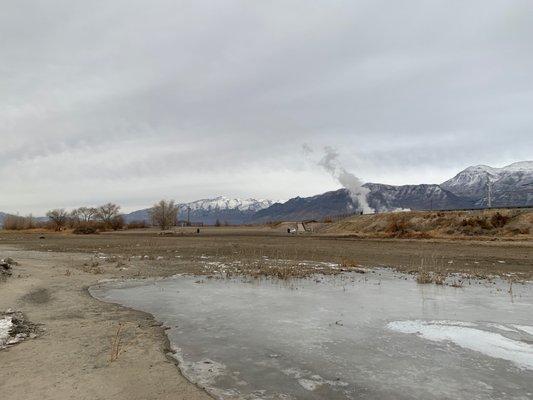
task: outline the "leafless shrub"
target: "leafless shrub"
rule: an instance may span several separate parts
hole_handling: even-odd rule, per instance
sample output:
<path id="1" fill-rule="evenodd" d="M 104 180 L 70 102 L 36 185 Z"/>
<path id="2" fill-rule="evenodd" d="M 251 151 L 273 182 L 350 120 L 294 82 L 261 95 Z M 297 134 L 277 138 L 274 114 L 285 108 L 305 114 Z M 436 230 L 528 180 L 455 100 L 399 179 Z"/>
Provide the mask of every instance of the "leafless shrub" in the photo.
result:
<path id="1" fill-rule="evenodd" d="M 471 227 L 473 228 L 478 227 L 482 229 L 486 229 L 487 230 L 491 228 L 491 226 L 487 220 L 484 217 L 480 216 L 475 216 L 477 217 L 464 218 L 461 223 L 462 228 L 463 227 Z"/>
<path id="2" fill-rule="evenodd" d="M 496 228 L 501 228 L 505 226 L 509 220 L 510 218 L 509 216 L 505 216 L 497 212 L 491 217 L 490 221 L 492 226 Z"/>
<path id="3" fill-rule="evenodd" d="M 176 225 L 177 218 L 178 212 L 178 207 L 173 200 L 165 201 L 167 200 L 161 200 L 151 208 L 151 216 L 153 224 L 163 230 L 169 229 L 171 227 Z"/>
<path id="4" fill-rule="evenodd" d="M 75 234 L 97 234 L 98 232 L 97 226 L 95 224 L 86 223 L 82 224 L 81 224 L 74 229 L 73 232 Z"/>
<path id="5" fill-rule="evenodd" d="M 128 336 L 126 329 L 125 323 L 119 322 L 116 330 L 111 340 L 111 343 L 109 359 L 110 363 L 117 361 L 120 355 L 128 349 L 135 341 L 139 339 L 143 335 L 136 335 L 130 334 L 129 336 L 132 336 L 130 340 L 126 341 L 125 337 Z"/>
<path id="6" fill-rule="evenodd" d="M 107 228 L 115 230 L 121 229 L 124 225 L 124 221 L 122 216 L 120 214 L 120 206 L 116 204 L 112 203 L 107 203 L 97 208 L 96 219 L 98 220 Z"/>
<path id="7" fill-rule="evenodd" d="M 385 230 L 386 235 L 392 237 L 400 237 L 406 235 L 408 232 L 409 225 L 407 221 L 401 216 L 398 214 L 394 213 L 389 216 L 387 228 Z"/>
<path id="8" fill-rule="evenodd" d="M 47 212 L 46 216 L 48 217 L 56 231 L 59 231 L 63 229 L 68 221 L 69 216 L 65 209 L 55 209 Z"/>
<path id="9" fill-rule="evenodd" d="M 113 362 L 117 360 L 121 352 L 124 351 L 123 342 L 123 329 L 124 325 L 121 323 L 119 323 L 116 331 L 115 334 L 112 339 L 111 343 L 110 358 L 110 362 Z"/>
<path id="10" fill-rule="evenodd" d="M 97 208 L 93 207 L 80 207 L 72 211 L 72 216 L 76 218 L 81 222 L 83 222 L 87 223 L 94 220 L 98 212 Z"/>
<path id="11" fill-rule="evenodd" d="M 40 221 L 36 220 L 31 214 L 27 216 L 7 215 L 4 219 L 3 225 L 3 229 L 8 230 L 22 230 L 38 228 L 45 228 L 47 223 Z"/>
<path id="12" fill-rule="evenodd" d="M 126 229 L 143 229 L 148 228 L 148 223 L 147 225 L 146 221 L 132 221 L 126 224 Z"/>

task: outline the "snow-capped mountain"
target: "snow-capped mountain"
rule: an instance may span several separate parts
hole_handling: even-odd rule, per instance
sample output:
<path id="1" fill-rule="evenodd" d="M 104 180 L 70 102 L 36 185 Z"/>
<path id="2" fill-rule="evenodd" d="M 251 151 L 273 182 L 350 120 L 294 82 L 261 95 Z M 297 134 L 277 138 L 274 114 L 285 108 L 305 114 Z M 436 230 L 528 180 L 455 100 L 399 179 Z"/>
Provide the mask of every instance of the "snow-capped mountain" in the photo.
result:
<path id="1" fill-rule="evenodd" d="M 370 206 L 378 212 L 399 209 L 426 210 L 473 208 L 487 207 L 489 186 L 493 207 L 517 206 L 533 206 L 533 161 L 522 161 L 500 168 L 482 165 L 472 166 L 460 172 L 454 177 L 441 184 L 428 184 L 395 186 L 376 183 L 367 183 L 363 185 L 370 190 L 367 199 Z M 218 220 L 222 223 L 238 224 L 282 220 L 294 220 L 317 219 L 354 212 L 358 208 L 345 188 L 309 197 L 295 197 L 283 203 L 266 200 L 229 198 L 223 196 L 179 204 L 179 219 L 186 220 L 189 215 L 191 222 L 202 222 L 206 224 L 213 224 Z M 150 208 L 124 215 L 126 222 L 137 221 L 150 221 Z M 6 214 L 0 213 L 0 226 Z"/>
<path id="2" fill-rule="evenodd" d="M 247 223 L 257 211 L 270 207 L 274 202 L 270 200 L 249 198 L 247 199 L 229 198 L 224 196 L 220 196 L 215 198 L 198 200 L 191 202 L 178 204 L 179 212 L 178 219 L 186 221 L 188 217 L 193 222 L 202 222 L 206 224 L 214 224 L 218 219 L 221 223 L 238 224 Z M 150 221 L 150 209 L 144 209 L 124 215 L 126 222 L 137 221 Z"/>
<path id="3" fill-rule="evenodd" d="M 371 208 L 379 212 L 401 209 L 442 209 L 467 208 L 472 206 L 472 202 L 459 197 L 437 185 L 410 185 L 398 186 L 370 183 L 364 185 L 370 190 L 367 200 Z M 346 188 L 337 190 L 306 198 L 296 197 L 284 203 L 277 203 L 256 213 L 253 218 L 253 222 L 281 221 L 279 220 L 294 221 L 310 219 L 319 219 L 357 212 L 357 206 Z"/>
<path id="4" fill-rule="evenodd" d="M 180 208 L 185 210 L 190 207 L 191 211 L 204 210 L 231 210 L 250 211 L 255 212 L 268 207 L 272 205 L 274 201 L 262 199 L 257 200 L 252 198 L 245 199 L 233 198 L 228 198 L 224 196 L 220 196 L 212 199 L 204 199 L 193 201 L 194 202 L 180 204 Z"/>
<path id="5" fill-rule="evenodd" d="M 492 200 L 492 206 L 505 205 L 522 206 L 533 205 L 533 161 L 524 161 L 515 163 L 501 168 L 497 168 L 481 165 L 469 167 L 462 171 L 451 179 L 441 184 L 442 187 L 458 196 L 472 200 L 477 207 L 487 206 L 489 189 L 490 189 Z"/>
<path id="6" fill-rule="evenodd" d="M 368 196 L 368 202 L 371 207 L 378 212 L 399 209 L 443 209 L 466 208 L 472 207 L 472 202 L 468 199 L 460 197 L 436 184 L 405 185 L 399 186 L 370 183 L 363 185 L 371 190 Z"/>
<path id="7" fill-rule="evenodd" d="M 487 182 L 490 182 L 492 206 L 533 206 L 533 161 L 524 161 L 500 168 L 495 168 L 481 165 L 469 167 L 462 171 L 453 178 L 440 185 L 434 184 L 407 185 L 397 186 L 374 183 L 363 184 L 370 190 L 366 200 L 372 208 L 379 212 L 397 209 L 428 210 L 472 208 L 487 207 Z M 353 202 L 346 188 L 306 198 L 296 197 L 282 204 L 277 203 L 256 213 L 253 220 L 259 222 L 283 220 L 321 219 L 327 216 L 341 215 L 355 211 L 357 207 Z"/>

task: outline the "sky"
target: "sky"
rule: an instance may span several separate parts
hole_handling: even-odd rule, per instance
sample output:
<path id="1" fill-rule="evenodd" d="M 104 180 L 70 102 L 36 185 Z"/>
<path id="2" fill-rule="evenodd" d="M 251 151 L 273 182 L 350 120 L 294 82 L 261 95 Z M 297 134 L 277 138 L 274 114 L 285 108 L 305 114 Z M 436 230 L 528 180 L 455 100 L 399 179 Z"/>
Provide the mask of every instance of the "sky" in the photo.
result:
<path id="1" fill-rule="evenodd" d="M 335 149 L 344 168 L 365 181 L 393 184 L 441 183 L 469 165 L 485 164 L 497 167 L 533 158 L 533 2 L 529 0 L 311 1 L 225 1 L 133 0 L 55 1 L 0 0 L 0 211 L 43 214 L 49 209 L 117 202 L 127 211 L 145 207 L 164 197 L 182 202 L 218 196 L 280 199 L 317 194 L 340 186 L 318 163 L 325 146 Z"/>

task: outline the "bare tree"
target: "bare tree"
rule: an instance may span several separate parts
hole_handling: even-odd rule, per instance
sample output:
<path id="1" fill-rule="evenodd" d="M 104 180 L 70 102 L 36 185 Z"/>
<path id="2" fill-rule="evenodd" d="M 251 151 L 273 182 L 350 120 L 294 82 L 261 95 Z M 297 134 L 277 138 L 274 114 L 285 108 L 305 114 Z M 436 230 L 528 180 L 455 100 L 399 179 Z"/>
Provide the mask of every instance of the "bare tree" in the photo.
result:
<path id="1" fill-rule="evenodd" d="M 28 229 L 33 229 L 35 226 L 33 214 L 30 213 L 26 218 Z"/>
<path id="2" fill-rule="evenodd" d="M 108 203 L 97 208 L 96 217 L 98 219 L 102 222 L 108 227 L 114 227 L 115 223 L 120 216 L 120 206 L 113 203 Z"/>
<path id="3" fill-rule="evenodd" d="M 98 211 L 96 208 L 92 207 L 80 207 L 74 211 L 80 220 L 80 221 L 84 222 L 88 222 L 92 220 L 97 215 Z"/>
<path id="4" fill-rule="evenodd" d="M 167 200 L 161 200 L 156 204 L 152 207 L 151 212 L 152 223 L 157 226 L 162 230 L 168 229 L 176 224 L 177 217 L 178 213 L 178 207 L 173 200 L 165 201 Z"/>
<path id="5" fill-rule="evenodd" d="M 64 227 L 68 220 L 68 214 L 65 209 L 55 209 L 47 212 L 47 216 L 53 224 L 55 228 L 55 230 L 59 231 Z"/>
<path id="6" fill-rule="evenodd" d="M 68 223 L 70 227 L 76 227 L 80 225 L 81 221 L 81 219 L 77 209 L 75 209 L 71 211 L 69 215 Z"/>

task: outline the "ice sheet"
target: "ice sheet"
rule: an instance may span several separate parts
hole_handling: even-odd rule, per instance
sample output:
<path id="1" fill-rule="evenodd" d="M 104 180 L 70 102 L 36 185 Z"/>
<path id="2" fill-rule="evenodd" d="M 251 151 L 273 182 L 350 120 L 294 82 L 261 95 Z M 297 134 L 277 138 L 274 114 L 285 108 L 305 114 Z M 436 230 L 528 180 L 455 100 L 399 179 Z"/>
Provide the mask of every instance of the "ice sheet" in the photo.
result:
<path id="1" fill-rule="evenodd" d="M 474 327 L 471 323 L 465 325 L 462 321 L 436 321 L 408 320 L 406 321 L 394 321 L 387 324 L 388 328 L 395 331 L 404 333 L 415 334 L 425 339 L 433 341 L 449 341 L 463 348 L 479 352 L 485 355 L 510 361 L 522 368 L 533 370 L 533 345 L 518 340 L 514 340 L 495 332 L 488 331 Z"/>

